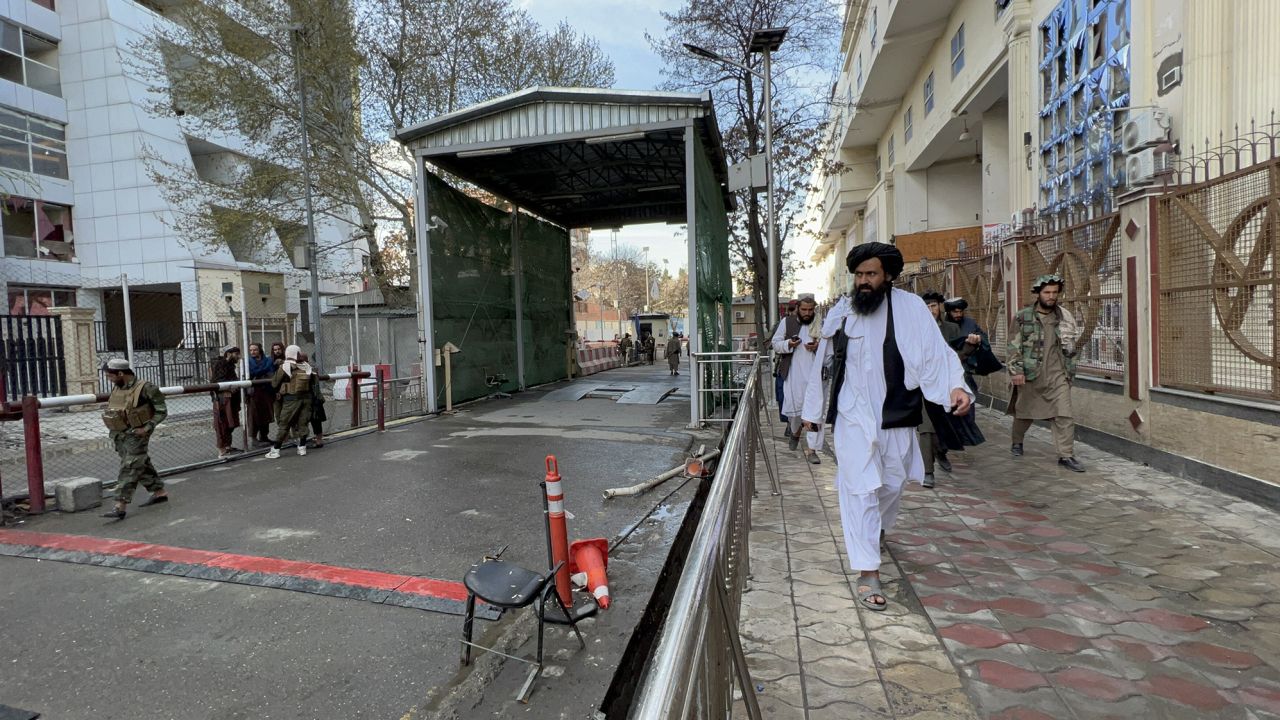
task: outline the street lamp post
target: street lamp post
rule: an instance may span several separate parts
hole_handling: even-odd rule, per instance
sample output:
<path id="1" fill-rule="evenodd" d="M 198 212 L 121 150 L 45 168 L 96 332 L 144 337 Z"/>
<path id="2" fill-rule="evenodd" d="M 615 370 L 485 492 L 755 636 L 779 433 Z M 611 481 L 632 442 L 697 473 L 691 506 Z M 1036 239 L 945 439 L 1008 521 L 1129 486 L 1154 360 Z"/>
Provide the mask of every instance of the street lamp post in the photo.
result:
<path id="1" fill-rule="evenodd" d="M 321 344 L 320 297 L 311 173 L 309 154 L 309 139 L 307 117 L 307 98 L 302 67 L 302 49 L 301 36 L 305 28 L 301 23 L 294 23 L 284 27 L 289 31 L 293 48 L 295 77 L 296 86 L 299 97 L 299 111 L 301 130 L 301 159 L 303 171 L 304 192 L 307 232 L 307 260 L 310 276 L 310 293 L 308 310 L 314 339 L 312 357 L 323 358 Z"/>
<path id="2" fill-rule="evenodd" d="M 692 54 L 740 69 L 762 80 L 764 99 L 766 198 L 767 255 L 769 264 L 767 301 L 769 305 L 767 313 L 770 329 L 778 323 L 778 271 L 780 263 L 780 252 L 777 244 L 773 173 L 773 136 L 771 54 L 778 50 L 786 35 L 788 27 L 754 30 L 749 48 L 750 52 L 763 54 L 763 72 L 757 71 L 745 65 L 726 58 L 710 50 L 686 43 L 684 47 Z"/>
<path id="3" fill-rule="evenodd" d="M 649 247 L 645 246 L 643 249 L 645 260 L 645 304 L 644 308 L 647 313 L 650 309 L 651 302 L 650 285 L 649 262 Z"/>

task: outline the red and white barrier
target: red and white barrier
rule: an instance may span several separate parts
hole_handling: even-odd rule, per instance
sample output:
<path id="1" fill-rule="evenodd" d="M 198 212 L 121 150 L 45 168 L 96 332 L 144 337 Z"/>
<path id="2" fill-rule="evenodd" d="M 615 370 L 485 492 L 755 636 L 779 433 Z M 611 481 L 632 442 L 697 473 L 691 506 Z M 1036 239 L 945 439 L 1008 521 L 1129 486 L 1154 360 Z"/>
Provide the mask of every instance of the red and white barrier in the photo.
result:
<path id="1" fill-rule="evenodd" d="M 621 367 L 621 360 L 616 349 L 612 347 L 578 350 L 578 362 L 582 377 L 607 370 Z"/>

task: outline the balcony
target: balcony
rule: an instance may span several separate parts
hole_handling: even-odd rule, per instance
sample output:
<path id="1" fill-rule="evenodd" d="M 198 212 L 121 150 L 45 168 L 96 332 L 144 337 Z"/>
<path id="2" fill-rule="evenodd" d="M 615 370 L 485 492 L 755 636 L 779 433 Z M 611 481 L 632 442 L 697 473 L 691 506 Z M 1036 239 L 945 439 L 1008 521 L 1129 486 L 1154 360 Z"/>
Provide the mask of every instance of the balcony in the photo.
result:
<path id="1" fill-rule="evenodd" d="M 859 52 L 864 56 L 862 89 L 854 88 L 851 111 L 844 116 L 837 131 L 840 148 L 853 148 L 875 145 L 898 110 L 905 96 L 915 89 L 915 79 L 931 48 L 947 29 L 951 15 L 959 0 L 890 0 L 887 12 L 879 12 L 877 32 L 880 36 L 872 48 L 869 25 L 865 23 L 849 47 L 850 58 L 846 58 L 845 74 L 854 73 Z M 845 78 L 846 83 L 855 84 L 851 78 Z"/>
<path id="2" fill-rule="evenodd" d="M 821 219 L 818 230 L 825 234 L 842 235 L 855 220 L 857 211 L 865 207 L 870 194 L 878 182 L 874 157 L 867 156 L 847 160 L 843 172 L 828 176 L 824 182 Z"/>

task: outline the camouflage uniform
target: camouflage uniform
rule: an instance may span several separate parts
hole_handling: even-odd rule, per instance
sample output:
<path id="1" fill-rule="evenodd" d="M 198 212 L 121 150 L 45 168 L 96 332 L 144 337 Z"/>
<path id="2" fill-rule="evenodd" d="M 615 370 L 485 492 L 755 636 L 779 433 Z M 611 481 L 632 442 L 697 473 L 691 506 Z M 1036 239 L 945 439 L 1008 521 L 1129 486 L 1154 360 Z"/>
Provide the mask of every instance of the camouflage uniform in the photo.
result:
<path id="1" fill-rule="evenodd" d="M 132 378 L 128 383 L 113 390 L 108 410 L 103 416 L 110 430 L 110 436 L 121 462 L 118 476 L 117 501 L 124 504 L 130 503 L 137 485 L 141 483 L 148 492 L 155 493 L 164 489 L 164 485 L 149 456 L 149 440 L 156 426 L 167 417 L 167 408 L 164 396 L 154 384 Z M 138 436 L 134 431 L 145 426 L 150 432 L 145 436 Z M 107 414 L 114 414 L 113 418 L 107 419 Z"/>
<path id="2" fill-rule="evenodd" d="M 272 386 L 277 389 L 277 397 L 280 409 L 277 418 L 277 434 L 274 447 L 279 448 L 292 435 L 299 440 L 299 444 L 303 444 L 308 434 L 312 403 L 312 392 L 311 385 L 315 380 L 315 374 L 295 370 L 292 375 L 286 375 L 284 368 L 278 368 L 272 380 Z"/>

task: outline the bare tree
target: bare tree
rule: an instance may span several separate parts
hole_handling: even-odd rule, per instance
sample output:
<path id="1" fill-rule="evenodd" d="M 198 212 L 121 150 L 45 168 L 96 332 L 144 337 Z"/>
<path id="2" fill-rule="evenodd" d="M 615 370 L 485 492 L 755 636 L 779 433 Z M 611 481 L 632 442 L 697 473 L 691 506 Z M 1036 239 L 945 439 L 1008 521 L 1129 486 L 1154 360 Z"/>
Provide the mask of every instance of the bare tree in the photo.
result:
<path id="1" fill-rule="evenodd" d="M 595 42 L 565 26 L 545 32 L 510 0 L 239 0 L 234 6 L 215 0 L 193 0 L 172 11 L 173 24 L 163 24 L 135 47 L 139 74 L 151 81 L 155 113 L 177 113 L 207 136 L 250 137 L 253 147 L 231 175 L 211 184 L 190 164 L 149 154 L 150 173 L 179 212 L 178 225 L 190 243 L 212 247 L 235 241 L 247 252 L 260 252 L 274 232 L 286 250 L 305 235 L 301 206 L 299 107 L 291 33 L 279 28 L 282 15 L 300 27 L 301 71 L 307 90 L 309 147 L 305 149 L 313 169 L 312 189 L 319 215 L 350 228 L 348 241 L 367 248 L 372 276 L 390 305 L 412 304 L 415 292 L 403 289 L 405 259 L 414 250 L 413 160 L 390 134 L 433 116 L 516 89 L 511 83 L 611 84 L 614 67 Z M 386 249 L 387 238 L 396 238 L 394 253 Z"/>
<path id="2" fill-rule="evenodd" d="M 715 102 L 730 163 L 764 152 L 764 111 L 762 83 L 753 74 L 690 55 L 681 44 L 692 43 L 762 72 L 762 57 L 749 51 L 755 30 L 779 27 L 790 28 L 781 50 L 773 55 L 774 180 L 779 248 L 799 233 L 804 200 L 814 168 L 823 161 L 824 128 L 829 106 L 824 86 L 834 64 L 840 27 L 839 6 L 827 0 L 687 0 L 678 11 L 662 14 L 668 26 L 662 35 L 647 38 L 666 63 L 666 88 L 710 92 Z M 751 291 L 756 299 L 758 332 L 763 336 L 769 277 L 763 199 L 751 191 L 740 192 L 739 212 L 731 219 L 731 249 L 737 265 L 736 280 Z M 791 269 L 783 256 L 778 258 L 780 280 Z"/>

